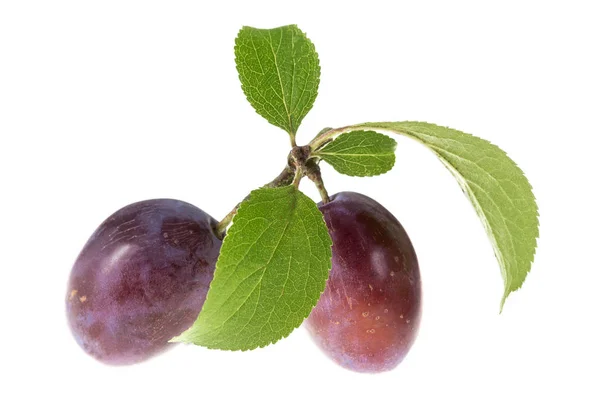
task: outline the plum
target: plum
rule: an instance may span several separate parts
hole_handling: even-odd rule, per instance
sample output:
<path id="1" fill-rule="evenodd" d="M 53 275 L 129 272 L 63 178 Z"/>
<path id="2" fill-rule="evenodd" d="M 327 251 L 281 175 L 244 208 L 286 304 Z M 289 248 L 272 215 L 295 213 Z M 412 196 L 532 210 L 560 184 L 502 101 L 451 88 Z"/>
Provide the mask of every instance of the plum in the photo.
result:
<path id="1" fill-rule="evenodd" d="M 408 235 L 396 218 L 381 205 L 369 197 L 353 192 L 341 192 L 331 197 L 331 201 L 325 204 L 319 204 L 333 242 L 332 268 L 325 290 L 305 324 L 318 346 L 331 358 L 345 368 L 360 372 L 379 372 L 391 370 L 403 360 L 416 338 L 421 315 L 421 281 L 417 258 Z"/>
<path id="2" fill-rule="evenodd" d="M 152 199 L 131 204 L 117 211 L 100 225 L 92 235 L 77 258 L 70 275 L 66 298 L 67 318 L 75 339 L 86 352 L 98 360 L 111 365 L 133 364 L 147 359 L 174 345 L 167 342 L 191 326 L 200 312 L 212 279 L 222 240 L 215 234 L 216 220 L 193 205 L 173 199 Z"/>

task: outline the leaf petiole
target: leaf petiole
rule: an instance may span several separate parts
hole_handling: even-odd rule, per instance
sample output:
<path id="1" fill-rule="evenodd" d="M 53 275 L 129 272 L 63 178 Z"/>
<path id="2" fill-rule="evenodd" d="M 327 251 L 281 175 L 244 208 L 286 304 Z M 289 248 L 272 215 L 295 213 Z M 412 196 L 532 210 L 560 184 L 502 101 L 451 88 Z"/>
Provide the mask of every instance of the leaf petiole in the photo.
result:
<path id="1" fill-rule="evenodd" d="M 348 132 L 356 128 L 352 126 L 344 126 L 346 127 L 335 128 L 337 129 L 326 128 L 321 131 L 309 144 L 311 151 L 315 152 L 322 148 L 325 145 L 335 139 L 338 135 Z"/>
<path id="2" fill-rule="evenodd" d="M 303 174 L 302 170 L 299 168 L 297 168 L 293 179 L 292 184 L 294 187 L 299 188 L 299 184 L 304 175 Z"/>

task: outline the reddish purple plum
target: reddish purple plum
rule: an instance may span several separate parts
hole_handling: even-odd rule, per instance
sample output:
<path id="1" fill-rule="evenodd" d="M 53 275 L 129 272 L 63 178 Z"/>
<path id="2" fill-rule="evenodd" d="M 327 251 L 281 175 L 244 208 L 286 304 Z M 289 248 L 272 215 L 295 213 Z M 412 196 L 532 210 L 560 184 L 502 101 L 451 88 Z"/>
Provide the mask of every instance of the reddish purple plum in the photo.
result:
<path id="1" fill-rule="evenodd" d="M 354 192 L 343 192 L 332 196 L 329 203 L 319 204 L 333 242 L 332 268 L 325 290 L 305 324 L 319 347 L 338 364 L 348 369 L 359 372 L 381 372 L 393 369 L 405 358 L 417 335 L 421 314 L 421 281 L 417 258 L 408 235 L 396 218 L 381 205 L 369 197 Z"/>
<path id="2" fill-rule="evenodd" d="M 75 339 L 86 352 L 98 360 L 111 365 L 125 365 L 143 361 L 174 345 L 167 342 L 191 326 L 200 312 L 212 279 L 222 241 L 214 234 L 217 221 L 197 207 L 181 201 L 169 199 L 155 199 L 135 203 L 120 209 L 101 224 L 92 235 L 79 255 L 72 269 L 68 285 L 66 303 L 68 321 Z"/>

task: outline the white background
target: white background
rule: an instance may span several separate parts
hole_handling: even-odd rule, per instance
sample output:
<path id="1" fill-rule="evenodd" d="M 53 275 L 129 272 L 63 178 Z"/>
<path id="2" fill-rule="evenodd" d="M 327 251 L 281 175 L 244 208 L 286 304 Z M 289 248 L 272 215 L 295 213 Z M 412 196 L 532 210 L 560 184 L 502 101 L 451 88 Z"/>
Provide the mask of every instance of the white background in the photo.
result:
<path id="1" fill-rule="evenodd" d="M 439 2 L 281 2 L 139 2 L 106 0 L 101 2 L 51 2 L 7 1 L 0 2 L 0 308 L 0 360 L 2 372 L 0 398 L 163 399 L 221 398 L 466 399 L 600 398 L 599 260 L 598 115 L 600 108 L 599 15 L 593 1 Z M 303 328 L 269 348 L 244 353 L 212 351 L 185 345 L 143 364 L 124 368 L 105 367 L 84 354 L 72 339 L 63 313 L 66 283 L 72 263 L 90 234 L 109 214 L 130 202 L 164 196 L 189 201 L 219 219 L 251 190 L 270 180 L 283 167 L 289 144 L 287 135 L 258 117 L 242 95 L 234 63 L 233 41 L 241 25 L 267 28 L 296 22 L 316 44 L 322 67 L 320 95 L 299 131 L 298 142 L 305 143 L 322 128 L 368 121 L 421 120 L 449 126 L 489 139 L 510 153 L 528 175 L 540 206 L 541 233 L 535 263 L 522 290 L 509 297 L 502 315 L 497 314 L 503 287 L 500 272 L 480 221 L 450 174 L 426 148 L 400 136 L 394 171 L 378 178 L 347 178 L 324 166 L 324 178 L 330 193 L 353 189 L 375 198 L 393 212 L 409 232 L 420 260 L 424 289 L 424 313 L 419 338 L 406 360 L 392 372 L 376 375 L 357 374 L 338 367 L 318 351 Z M 316 191 L 306 182 L 301 187 L 317 201 Z"/>

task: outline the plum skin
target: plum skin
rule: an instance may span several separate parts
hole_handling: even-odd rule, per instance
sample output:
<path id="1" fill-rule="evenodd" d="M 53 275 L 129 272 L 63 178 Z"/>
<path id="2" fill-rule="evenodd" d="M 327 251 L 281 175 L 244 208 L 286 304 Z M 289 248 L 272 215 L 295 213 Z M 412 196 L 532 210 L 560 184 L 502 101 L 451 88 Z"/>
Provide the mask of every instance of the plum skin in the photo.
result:
<path id="1" fill-rule="evenodd" d="M 353 192 L 341 192 L 331 197 L 328 203 L 319 205 L 333 242 L 332 267 L 326 288 L 305 324 L 318 346 L 331 358 L 341 366 L 357 372 L 380 372 L 392 370 L 404 359 L 416 337 L 421 316 L 421 282 L 417 256 L 406 232 L 396 218 L 381 205 L 369 197 Z"/>
<path id="2" fill-rule="evenodd" d="M 117 211 L 100 225 L 88 240 L 72 268 L 68 284 L 66 300 L 67 318 L 75 339 L 86 352 L 101 362 L 114 365 L 126 365 L 143 361 L 174 345 L 167 342 L 194 324 L 203 304 L 213 275 L 222 241 L 214 234 L 215 220 L 197 207 L 179 200 L 167 199 L 152 199 L 131 204 Z"/>

